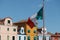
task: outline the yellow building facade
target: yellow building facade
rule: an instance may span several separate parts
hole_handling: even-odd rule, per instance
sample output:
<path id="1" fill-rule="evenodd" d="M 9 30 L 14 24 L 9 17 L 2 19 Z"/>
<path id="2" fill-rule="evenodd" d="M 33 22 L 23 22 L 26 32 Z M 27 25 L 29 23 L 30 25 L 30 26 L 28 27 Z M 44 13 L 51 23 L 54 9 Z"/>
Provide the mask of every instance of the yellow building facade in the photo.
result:
<path id="1" fill-rule="evenodd" d="M 37 40 L 37 27 L 35 25 L 32 29 L 27 23 L 26 25 L 26 30 L 27 40 Z"/>
<path id="2" fill-rule="evenodd" d="M 37 26 L 33 25 L 31 28 L 31 24 L 34 24 L 31 22 L 30 24 L 30 20 L 28 24 L 27 22 L 28 21 L 22 21 L 17 23 L 16 21 L 16 25 L 20 27 L 19 28 L 23 26 L 24 28 L 25 33 L 26 37 L 26 40 L 37 40 L 37 34 L 38 36 L 37 31 Z M 24 23 L 24 27 L 23 25 Z M 21 25 L 21 23 L 22 23 L 22 24 Z M 24 38 L 24 40 L 25 40 L 25 39 Z"/>

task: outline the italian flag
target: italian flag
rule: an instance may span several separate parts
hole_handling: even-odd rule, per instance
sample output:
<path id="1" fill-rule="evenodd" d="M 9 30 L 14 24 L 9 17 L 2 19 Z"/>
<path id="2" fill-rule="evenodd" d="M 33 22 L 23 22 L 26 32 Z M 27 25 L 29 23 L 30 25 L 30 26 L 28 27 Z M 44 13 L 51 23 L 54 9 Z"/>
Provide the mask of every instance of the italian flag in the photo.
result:
<path id="1" fill-rule="evenodd" d="M 32 16 L 30 18 L 35 25 L 39 24 L 38 23 L 37 20 L 41 19 L 42 21 L 43 17 L 43 6 L 39 11 Z"/>
<path id="2" fill-rule="evenodd" d="M 43 19 L 43 6 L 39 11 L 29 18 L 31 19 L 36 18 L 36 20 Z"/>

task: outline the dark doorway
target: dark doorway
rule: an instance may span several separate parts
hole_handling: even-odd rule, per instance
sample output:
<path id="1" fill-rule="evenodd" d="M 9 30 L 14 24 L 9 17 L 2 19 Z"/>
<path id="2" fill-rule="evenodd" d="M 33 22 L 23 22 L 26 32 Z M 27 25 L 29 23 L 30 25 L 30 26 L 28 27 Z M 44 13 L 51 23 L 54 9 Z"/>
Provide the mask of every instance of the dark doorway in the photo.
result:
<path id="1" fill-rule="evenodd" d="M 12 36 L 12 40 L 15 40 L 15 36 Z"/>

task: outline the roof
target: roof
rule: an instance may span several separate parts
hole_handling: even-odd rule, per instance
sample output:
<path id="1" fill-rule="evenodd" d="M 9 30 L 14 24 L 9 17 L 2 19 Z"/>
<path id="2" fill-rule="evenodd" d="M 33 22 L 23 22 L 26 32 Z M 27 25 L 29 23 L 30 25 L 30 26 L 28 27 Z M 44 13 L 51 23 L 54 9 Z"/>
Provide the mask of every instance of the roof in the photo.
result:
<path id="1" fill-rule="evenodd" d="M 24 23 L 28 24 L 30 28 L 32 28 L 36 25 L 32 22 L 32 19 L 31 21 L 29 17 L 28 20 L 23 20 L 13 23 L 13 25 L 19 25 Z"/>
<path id="2" fill-rule="evenodd" d="M 0 24 L 4 24 L 5 19 L 8 18 L 13 19 L 10 17 L 6 17 L 2 19 L 0 19 Z"/>
<path id="3" fill-rule="evenodd" d="M 27 23 L 31 29 L 35 26 L 35 25 L 29 17 Z"/>
<path id="4" fill-rule="evenodd" d="M 12 24 L 18 26 L 17 30 L 18 32 L 19 35 L 21 33 L 19 32 L 22 26 L 23 28 L 24 26 L 24 31 L 26 32 L 26 20 L 22 20 L 14 23 Z M 25 33 L 25 34 L 26 34 L 27 33 Z"/>
<path id="5" fill-rule="evenodd" d="M 60 33 L 56 32 L 55 34 L 51 35 L 51 37 L 60 37 Z"/>
<path id="6" fill-rule="evenodd" d="M 10 17 L 5 17 L 4 19 L 8 18 L 13 19 Z"/>
<path id="7" fill-rule="evenodd" d="M 4 20 L 6 19 L 0 19 L 0 24 L 4 24 Z"/>
<path id="8" fill-rule="evenodd" d="M 46 32 L 48 33 L 47 34 L 52 35 L 54 34 L 50 32 Z"/>
<path id="9" fill-rule="evenodd" d="M 26 23 L 26 20 L 20 20 L 22 21 L 14 22 L 13 25 L 17 25 L 18 27 L 18 25 Z"/>

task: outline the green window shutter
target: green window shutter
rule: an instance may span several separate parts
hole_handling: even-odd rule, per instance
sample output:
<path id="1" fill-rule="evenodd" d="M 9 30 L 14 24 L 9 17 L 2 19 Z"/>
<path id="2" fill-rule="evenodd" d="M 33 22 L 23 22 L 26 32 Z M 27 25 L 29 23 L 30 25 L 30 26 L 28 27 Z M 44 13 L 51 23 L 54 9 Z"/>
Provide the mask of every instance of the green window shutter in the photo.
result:
<path id="1" fill-rule="evenodd" d="M 30 40 L 30 36 L 28 36 L 28 40 Z"/>
<path id="2" fill-rule="evenodd" d="M 37 40 L 37 36 L 36 37 L 35 35 L 34 40 Z"/>
<path id="3" fill-rule="evenodd" d="M 24 40 L 26 40 L 26 37 L 24 35 Z"/>
<path id="4" fill-rule="evenodd" d="M 19 40 L 21 40 L 21 36 L 19 36 Z"/>
<path id="5" fill-rule="evenodd" d="M 28 30 L 28 33 L 30 33 L 30 30 Z"/>
<path id="6" fill-rule="evenodd" d="M 36 33 L 36 30 L 34 30 L 34 33 Z"/>

